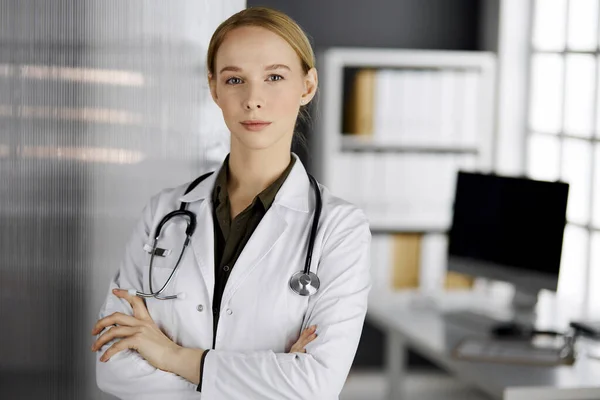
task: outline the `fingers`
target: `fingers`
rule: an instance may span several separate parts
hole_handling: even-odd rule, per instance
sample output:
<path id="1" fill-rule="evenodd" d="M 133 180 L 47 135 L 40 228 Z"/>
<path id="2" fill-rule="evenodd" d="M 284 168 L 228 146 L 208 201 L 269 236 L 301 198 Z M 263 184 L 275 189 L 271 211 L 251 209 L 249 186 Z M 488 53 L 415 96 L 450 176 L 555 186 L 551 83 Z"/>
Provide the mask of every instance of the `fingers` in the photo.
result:
<path id="1" fill-rule="evenodd" d="M 146 307 L 145 303 L 143 299 L 139 297 L 134 295 L 130 295 L 127 290 L 119 289 L 113 289 L 113 294 L 120 298 L 126 299 L 130 304 L 133 310 L 134 316 L 139 319 L 146 320 L 152 320 L 152 319 Z"/>
<path id="2" fill-rule="evenodd" d="M 139 320 L 135 317 L 123 314 L 123 313 L 116 312 L 108 316 L 99 320 L 95 325 L 92 331 L 92 335 L 96 335 L 100 333 L 105 328 L 111 325 L 115 325 L 116 324 L 124 326 L 140 326 L 146 322 Z"/>
<path id="3" fill-rule="evenodd" d="M 305 338 L 305 339 L 310 336 L 316 333 L 316 325 L 312 325 L 312 326 L 306 328 L 302 333 L 300 337 L 300 339 Z"/>
<path id="4" fill-rule="evenodd" d="M 109 360 L 113 356 L 119 352 L 125 350 L 129 348 L 136 349 L 134 340 L 132 338 L 128 338 L 119 341 L 113 344 L 100 358 L 100 362 L 105 362 Z"/>
<path id="5" fill-rule="evenodd" d="M 316 325 L 312 325 L 314 326 L 309 327 L 303 331 L 303 333 L 299 339 L 298 341 L 301 345 L 302 349 L 303 348 L 317 337 L 316 330 Z"/>
<path id="6" fill-rule="evenodd" d="M 307 345 L 311 342 L 317 338 L 316 329 L 316 325 L 306 328 L 301 334 L 299 338 L 295 344 L 294 344 L 290 350 L 290 353 L 295 352 L 299 352 L 304 353 L 306 352 L 305 347 Z"/>
<path id="7" fill-rule="evenodd" d="M 106 332 L 100 336 L 96 342 L 92 346 L 92 351 L 96 351 L 100 349 L 107 343 L 112 340 L 116 338 L 123 338 L 131 336 L 138 332 L 140 330 L 136 327 L 119 326 L 111 329 Z"/>
<path id="8" fill-rule="evenodd" d="M 290 353 L 306 353 L 306 350 L 303 348 L 296 346 L 298 345 L 293 345 L 289 352 Z"/>

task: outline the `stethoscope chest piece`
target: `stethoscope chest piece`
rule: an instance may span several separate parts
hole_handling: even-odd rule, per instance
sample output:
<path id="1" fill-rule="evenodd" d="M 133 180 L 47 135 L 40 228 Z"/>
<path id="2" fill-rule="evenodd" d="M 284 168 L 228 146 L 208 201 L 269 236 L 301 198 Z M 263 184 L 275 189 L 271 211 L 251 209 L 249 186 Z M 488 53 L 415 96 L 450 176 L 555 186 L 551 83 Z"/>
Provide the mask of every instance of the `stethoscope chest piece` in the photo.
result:
<path id="1" fill-rule="evenodd" d="M 317 275 L 312 272 L 304 273 L 304 271 L 299 271 L 290 278 L 289 286 L 297 294 L 303 296 L 310 296 L 316 293 L 320 286 L 320 281 Z"/>

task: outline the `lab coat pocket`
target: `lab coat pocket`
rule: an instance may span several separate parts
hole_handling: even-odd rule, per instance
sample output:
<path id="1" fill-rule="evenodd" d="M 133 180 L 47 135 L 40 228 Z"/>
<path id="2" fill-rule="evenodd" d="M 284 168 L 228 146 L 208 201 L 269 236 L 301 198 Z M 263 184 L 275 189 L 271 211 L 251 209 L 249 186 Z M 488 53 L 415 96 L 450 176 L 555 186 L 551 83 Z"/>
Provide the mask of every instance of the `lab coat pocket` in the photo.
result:
<path id="1" fill-rule="evenodd" d="M 152 259 L 150 254 L 147 255 L 147 259 L 145 263 L 143 274 L 143 289 L 145 293 L 156 292 L 162 289 L 165 284 L 175 270 L 176 263 L 180 252 L 173 248 L 169 249 L 170 254 L 163 256 L 155 255 Z M 161 293 L 162 296 L 176 294 L 175 290 L 178 272 L 176 270 L 170 282 Z M 161 250 L 165 250 L 165 246 L 161 246 Z M 150 288 L 150 276 L 151 278 L 152 288 Z M 152 247 L 147 245 L 145 248 Z M 181 265 L 178 269 L 181 269 Z"/>
<path id="2" fill-rule="evenodd" d="M 174 221 L 165 225 L 162 230 L 154 252 L 154 257 L 151 256 L 153 249 L 153 241 L 151 240 L 144 245 L 144 249 L 147 254 L 144 281 L 144 291 L 150 292 L 149 282 L 150 270 L 150 264 L 152 268 L 151 274 L 152 276 L 152 291 L 156 292 L 162 288 L 169 278 L 176 266 L 186 239 L 185 230 L 186 227 L 184 221 Z M 162 293 L 164 295 L 171 295 L 177 293 L 175 289 L 178 272 L 181 268 L 180 266 L 169 284 Z M 188 253 L 192 250 L 188 247 L 185 252 Z M 180 264 L 184 264 L 182 259 Z"/>
<path id="3" fill-rule="evenodd" d="M 178 275 L 181 266 L 175 271 L 174 269 L 179 253 L 172 249 L 170 254 L 165 257 L 154 256 L 151 274 L 150 271 L 150 255 L 148 255 L 148 259 L 143 272 L 143 291 L 146 293 L 156 292 L 160 291 L 174 271 L 173 277 L 160 296 L 170 296 L 178 293 L 177 286 Z M 160 300 L 153 297 L 145 298 L 146 306 L 151 316 L 158 326 L 167 336 L 172 337 L 172 327 L 174 326 L 173 315 L 173 303 L 177 300 Z M 152 286 L 150 289 L 150 276 L 152 281 Z"/>

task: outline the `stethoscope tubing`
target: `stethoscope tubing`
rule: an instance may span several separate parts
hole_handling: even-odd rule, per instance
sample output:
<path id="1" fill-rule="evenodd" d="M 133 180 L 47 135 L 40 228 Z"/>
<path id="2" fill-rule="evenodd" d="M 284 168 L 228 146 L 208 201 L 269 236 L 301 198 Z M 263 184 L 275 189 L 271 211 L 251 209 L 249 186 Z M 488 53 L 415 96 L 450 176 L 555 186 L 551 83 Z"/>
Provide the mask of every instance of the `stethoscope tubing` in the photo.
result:
<path id="1" fill-rule="evenodd" d="M 196 216 L 190 211 L 186 209 L 188 203 L 182 202 L 180 209 L 165 215 L 156 228 L 151 253 L 149 268 L 149 285 L 150 293 L 145 293 L 131 288 L 128 293 L 144 298 L 155 298 L 159 300 L 168 300 L 185 298 L 185 294 L 181 293 L 174 295 L 161 296 L 168 286 L 174 277 L 179 267 L 185 251 L 189 244 L 196 227 Z M 176 264 L 165 283 L 158 291 L 154 292 L 152 282 L 152 276 L 153 264 L 158 242 L 162 228 L 168 221 L 175 217 L 185 217 L 189 218 L 188 224 L 186 230 L 186 238 Z M 318 276 L 310 271 L 315 240 L 322 207 L 322 200 L 320 190 L 317 181 L 312 175 L 308 174 L 309 180 L 315 191 L 316 201 L 315 213 L 313 218 L 304 269 L 296 273 L 290 278 L 289 287 L 297 294 L 304 296 L 309 296 L 315 294 L 321 285 Z M 211 172 L 200 177 L 190 184 L 185 193 L 188 193 L 203 180 L 213 172 Z"/>

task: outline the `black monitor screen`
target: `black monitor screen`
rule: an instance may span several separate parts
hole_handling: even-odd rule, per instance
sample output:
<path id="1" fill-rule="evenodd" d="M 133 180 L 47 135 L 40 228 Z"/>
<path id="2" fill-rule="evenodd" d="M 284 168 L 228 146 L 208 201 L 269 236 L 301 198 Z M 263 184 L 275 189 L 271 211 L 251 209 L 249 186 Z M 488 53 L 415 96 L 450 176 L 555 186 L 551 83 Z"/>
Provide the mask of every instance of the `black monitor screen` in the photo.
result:
<path id="1" fill-rule="evenodd" d="M 522 178 L 502 177 L 494 175 L 459 172 L 457 179 L 454 208 L 453 220 L 449 236 L 449 255 L 490 262 L 495 264 L 557 275 L 559 271 L 564 229 L 566 221 L 566 211 L 569 185 L 562 182 L 544 182 Z"/>

